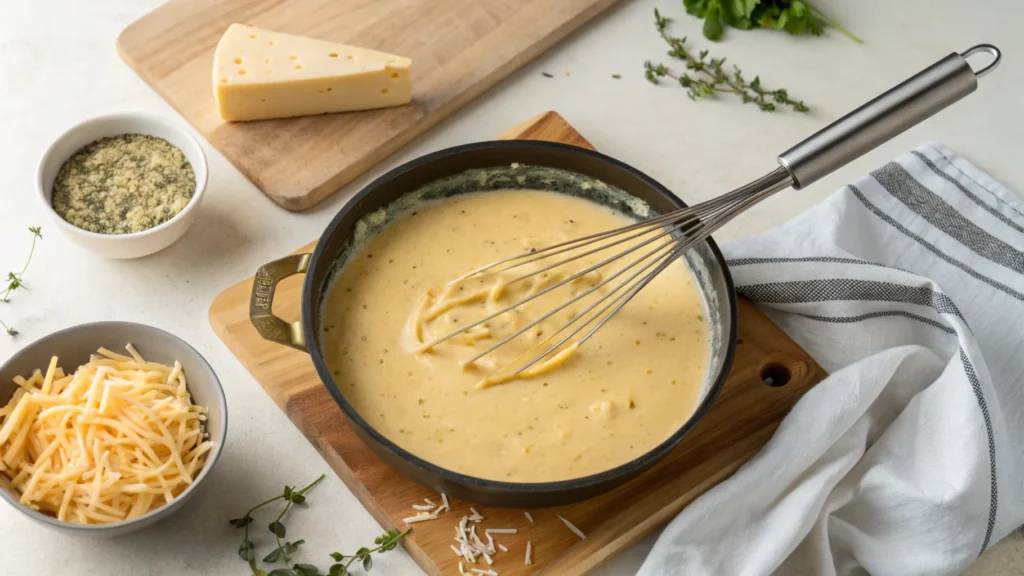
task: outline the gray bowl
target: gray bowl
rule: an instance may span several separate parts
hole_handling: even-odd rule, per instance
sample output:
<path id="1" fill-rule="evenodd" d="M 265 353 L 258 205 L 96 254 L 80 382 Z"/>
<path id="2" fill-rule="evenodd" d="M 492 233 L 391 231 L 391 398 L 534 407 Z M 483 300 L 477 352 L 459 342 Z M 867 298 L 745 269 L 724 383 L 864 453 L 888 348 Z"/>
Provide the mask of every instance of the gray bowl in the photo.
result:
<path id="1" fill-rule="evenodd" d="M 123 351 L 126 344 L 131 343 L 146 359 L 170 365 L 176 360 L 182 364 L 193 402 L 209 408 L 206 430 L 215 444 L 195 482 L 169 504 L 129 521 L 99 525 L 88 525 L 64 522 L 21 505 L 9 486 L 5 476 L 0 474 L 0 497 L 33 520 L 67 534 L 100 537 L 113 537 L 136 531 L 168 517 L 181 507 L 196 491 L 216 464 L 223 449 L 227 426 L 226 400 L 218 378 L 206 360 L 192 347 L 172 334 L 156 328 L 136 323 L 111 321 L 79 325 L 59 331 L 29 344 L 0 367 L 0 406 L 7 405 L 17 386 L 12 380 L 16 375 L 29 376 L 36 369 L 45 370 L 52 356 L 58 356 L 60 365 L 68 374 L 89 361 L 89 357 L 101 346 L 116 352 Z"/>

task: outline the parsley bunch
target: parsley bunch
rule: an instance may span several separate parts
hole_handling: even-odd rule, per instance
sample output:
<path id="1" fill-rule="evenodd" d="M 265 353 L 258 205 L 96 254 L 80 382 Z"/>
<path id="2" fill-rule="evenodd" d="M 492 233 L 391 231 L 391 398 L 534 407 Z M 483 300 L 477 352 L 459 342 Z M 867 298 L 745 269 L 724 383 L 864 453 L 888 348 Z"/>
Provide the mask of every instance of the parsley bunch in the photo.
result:
<path id="1" fill-rule="evenodd" d="M 23 277 L 32 259 L 36 245 L 37 240 L 42 240 L 41 227 L 30 227 L 29 230 L 33 235 L 30 251 L 25 263 L 20 272 L 8 272 L 7 277 L 8 284 L 6 288 L 0 292 L 0 303 L 9 303 L 11 293 L 20 288 L 25 288 Z M 10 336 L 16 336 L 18 331 L 0 320 L 0 325 L 6 332 Z"/>
<path id="2" fill-rule="evenodd" d="M 793 35 L 808 34 L 821 35 L 826 27 L 832 27 L 858 43 L 862 43 L 862 40 L 828 17 L 820 10 L 805 0 L 682 0 L 687 12 L 692 15 L 704 19 L 703 35 L 710 40 L 717 41 L 722 37 L 725 25 L 739 29 L 768 28 L 784 30 Z"/>
<path id="3" fill-rule="evenodd" d="M 724 67 L 725 59 L 709 58 L 708 50 L 702 50 L 695 57 L 685 46 L 686 38 L 673 37 L 668 34 L 667 27 L 671 19 L 664 17 L 655 9 L 655 23 L 657 31 L 670 48 L 668 55 L 684 62 L 688 73 L 676 74 L 664 64 L 654 64 L 649 61 L 644 63 L 646 80 L 659 85 L 660 79 L 669 78 L 677 82 L 687 90 L 687 95 L 694 100 L 707 98 L 719 93 L 731 93 L 740 97 L 743 102 L 757 105 L 763 112 L 774 112 L 779 105 L 786 106 L 798 112 L 805 112 L 810 109 L 801 101 L 790 98 L 787 90 L 783 89 L 770 90 L 763 87 L 759 75 L 748 81 L 739 68 L 734 65 L 731 70 Z"/>
<path id="4" fill-rule="evenodd" d="M 229 521 L 232 526 L 245 529 L 243 540 L 238 550 L 239 557 L 248 563 L 253 576 L 347 576 L 351 574 L 349 566 L 358 561 L 366 572 L 372 568 L 372 554 L 387 552 L 397 547 L 398 543 L 409 531 L 400 532 L 391 529 L 375 539 L 376 548 L 360 548 L 354 555 L 345 555 L 337 552 L 329 554 L 335 563 L 329 567 L 327 572 L 320 572 L 318 567 L 312 564 L 296 563 L 288 567 L 291 562 L 291 557 L 305 541 L 300 539 L 293 542 L 287 541 L 282 543 L 281 539 L 286 537 L 287 529 L 282 520 L 293 504 L 302 504 L 306 502 L 306 493 L 322 481 L 326 477 L 322 475 L 314 481 L 300 490 L 286 485 L 282 493 L 249 509 L 244 516 Z M 261 560 L 266 564 L 275 564 L 282 560 L 286 567 L 273 569 L 269 572 L 257 566 L 255 551 L 255 543 L 250 539 L 249 526 L 254 521 L 252 514 L 261 508 L 281 500 L 285 500 L 285 506 L 267 528 L 274 535 L 276 547 Z"/>

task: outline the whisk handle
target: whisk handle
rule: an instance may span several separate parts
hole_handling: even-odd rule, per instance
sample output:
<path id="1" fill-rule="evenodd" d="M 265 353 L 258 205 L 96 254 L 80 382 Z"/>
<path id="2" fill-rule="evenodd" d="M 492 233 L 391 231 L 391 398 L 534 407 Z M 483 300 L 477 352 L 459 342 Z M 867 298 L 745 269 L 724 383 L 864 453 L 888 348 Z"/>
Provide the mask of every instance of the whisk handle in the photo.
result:
<path id="1" fill-rule="evenodd" d="M 977 79 L 992 71 L 1000 62 L 1001 54 L 997 47 L 987 44 L 980 44 L 960 53 L 951 54 L 855 110 L 786 151 L 778 157 L 779 164 L 788 170 L 794 181 L 793 188 L 799 189 L 823 177 L 917 124 L 974 91 L 977 86 Z M 972 69 L 966 58 L 982 51 L 995 57 L 989 64 L 977 71 Z"/>

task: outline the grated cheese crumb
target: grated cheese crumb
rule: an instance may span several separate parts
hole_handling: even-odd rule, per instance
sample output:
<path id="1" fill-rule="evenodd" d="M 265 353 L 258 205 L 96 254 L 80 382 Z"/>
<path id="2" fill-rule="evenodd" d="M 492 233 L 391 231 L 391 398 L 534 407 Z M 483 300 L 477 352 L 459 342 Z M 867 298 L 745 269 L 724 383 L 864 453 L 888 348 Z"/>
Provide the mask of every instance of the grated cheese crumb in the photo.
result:
<path id="1" fill-rule="evenodd" d="M 530 523 L 534 523 L 534 519 L 531 513 L 529 512 L 524 512 L 525 515 L 527 519 Z"/>
<path id="2" fill-rule="evenodd" d="M 585 539 L 586 537 L 584 533 L 581 530 L 568 520 L 560 515 L 558 515 L 558 518 L 573 532 L 581 539 Z"/>
<path id="3" fill-rule="evenodd" d="M 532 541 L 528 541 L 526 549 L 525 558 L 525 565 L 532 565 Z"/>
<path id="4" fill-rule="evenodd" d="M 504 552 L 508 552 L 509 551 L 507 547 L 501 544 L 498 544 L 497 546 L 500 550 Z"/>
<path id="5" fill-rule="evenodd" d="M 406 525 L 419 522 L 434 520 L 438 518 L 437 515 L 429 512 L 421 512 L 421 513 L 411 517 L 404 518 L 403 521 Z"/>
<path id="6" fill-rule="evenodd" d="M 495 544 L 492 536 L 485 532 L 485 535 L 488 541 L 487 548 L 488 553 L 495 554 L 496 552 Z"/>

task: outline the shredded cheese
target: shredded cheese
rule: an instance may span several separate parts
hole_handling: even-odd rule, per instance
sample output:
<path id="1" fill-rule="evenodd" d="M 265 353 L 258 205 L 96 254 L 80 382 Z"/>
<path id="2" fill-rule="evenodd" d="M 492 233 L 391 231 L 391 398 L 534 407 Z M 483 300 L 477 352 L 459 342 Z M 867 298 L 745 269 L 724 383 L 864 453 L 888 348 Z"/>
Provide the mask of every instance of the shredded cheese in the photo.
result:
<path id="1" fill-rule="evenodd" d="M 102 348 L 86 363 L 69 376 L 58 366 L 58 357 L 52 357 L 45 374 L 37 370 L 30 378 L 15 377 L 19 388 L 0 413 L 0 469 L 22 504 L 66 522 L 100 524 L 134 519 L 169 503 L 195 481 L 214 445 L 204 431 L 207 409 L 192 403 L 180 362 L 171 367 L 147 361 L 129 344 L 127 357 Z"/>
<path id="2" fill-rule="evenodd" d="M 507 548 L 494 542 L 493 538 L 486 530 L 484 534 L 488 543 L 483 542 L 477 532 L 476 524 L 469 524 L 475 518 L 484 519 L 475 509 L 471 508 L 473 516 L 463 516 L 455 529 L 455 540 L 459 546 L 451 545 L 451 549 L 468 563 L 475 563 L 480 556 L 489 565 L 493 564 L 492 556 L 496 554 L 499 548 L 507 553 Z M 496 529 L 500 533 L 511 533 L 504 529 Z"/>
<path id="3" fill-rule="evenodd" d="M 558 514 L 558 518 L 575 534 L 581 539 L 585 539 L 586 537 L 584 533 L 570 521 Z"/>
<path id="4" fill-rule="evenodd" d="M 524 565 L 532 565 L 532 541 L 528 541 L 525 554 L 525 560 Z"/>
<path id="5" fill-rule="evenodd" d="M 529 512 L 524 512 L 525 516 L 530 523 L 534 523 L 534 520 L 532 514 Z"/>
<path id="6" fill-rule="evenodd" d="M 411 517 L 403 518 L 403 523 L 407 525 L 420 522 L 438 519 L 437 515 L 429 512 L 421 512 L 416 515 Z"/>

